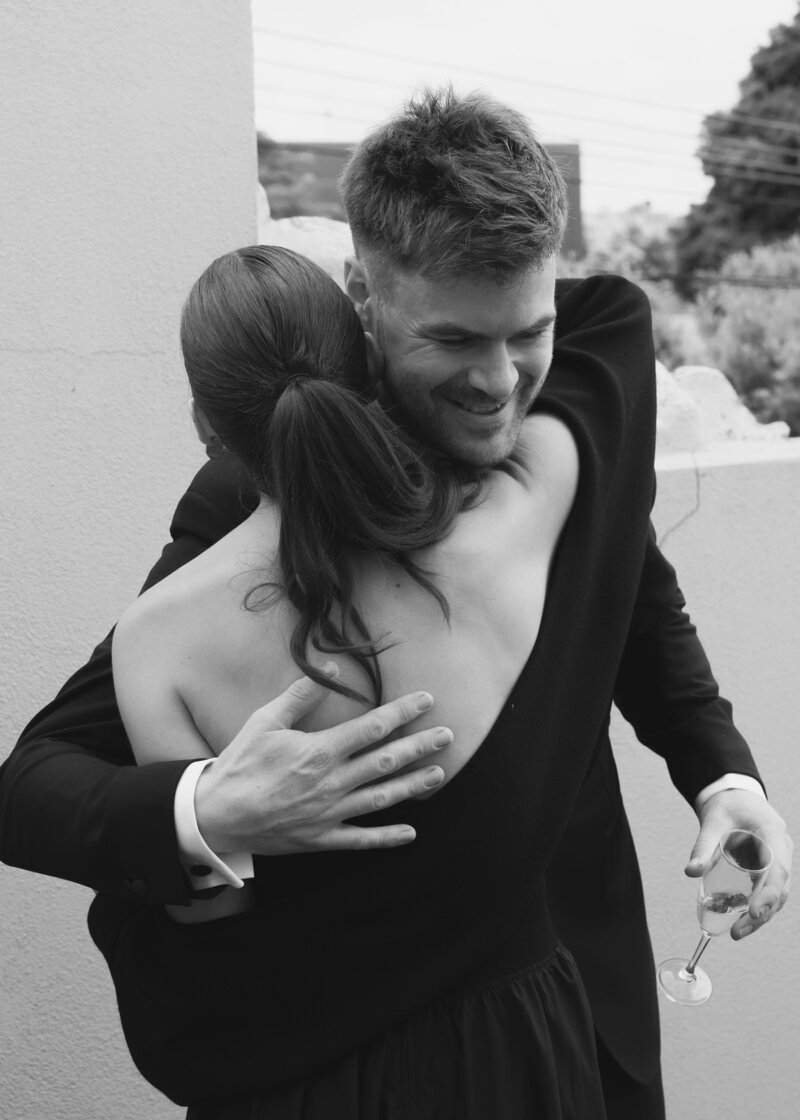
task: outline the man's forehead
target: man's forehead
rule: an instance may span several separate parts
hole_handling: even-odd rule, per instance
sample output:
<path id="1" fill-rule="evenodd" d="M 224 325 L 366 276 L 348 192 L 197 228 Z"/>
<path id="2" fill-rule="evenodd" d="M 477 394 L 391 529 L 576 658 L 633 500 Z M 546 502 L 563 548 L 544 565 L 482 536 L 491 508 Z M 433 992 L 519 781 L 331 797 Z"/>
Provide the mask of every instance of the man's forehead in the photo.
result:
<path id="1" fill-rule="evenodd" d="M 396 273 L 392 284 L 386 291 L 381 301 L 389 313 L 395 312 L 420 324 L 436 325 L 469 331 L 477 320 L 492 319 L 506 314 L 530 319 L 525 325 L 532 327 L 552 316 L 555 290 L 555 263 L 547 262 L 542 268 L 530 269 L 503 280 L 488 276 L 470 276 L 459 278 L 435 278 L 416 273 Z"/>

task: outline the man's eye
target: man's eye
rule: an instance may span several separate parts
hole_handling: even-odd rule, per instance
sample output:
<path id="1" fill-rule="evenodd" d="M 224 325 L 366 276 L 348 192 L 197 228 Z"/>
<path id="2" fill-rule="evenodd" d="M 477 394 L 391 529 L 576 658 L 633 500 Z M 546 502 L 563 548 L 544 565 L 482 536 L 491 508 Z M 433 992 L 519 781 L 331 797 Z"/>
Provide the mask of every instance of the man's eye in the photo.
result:
<path id="1" fill-rule="evenodd" d="M 451 338 L 438 338 L 434 340 L 437 345 L 446 349 L 455 349 L 464 348 L 470 344 L 470 340 L 463 337 L 455 337 Z"/>
<path id="2" fill-rule="evenodd" d="M 525 335 L 524 335 L 519 338 L 519 342 L 524 345 L 529 344 L 533 344 L 549 336 L 552 330 L 549 326 Z"/>

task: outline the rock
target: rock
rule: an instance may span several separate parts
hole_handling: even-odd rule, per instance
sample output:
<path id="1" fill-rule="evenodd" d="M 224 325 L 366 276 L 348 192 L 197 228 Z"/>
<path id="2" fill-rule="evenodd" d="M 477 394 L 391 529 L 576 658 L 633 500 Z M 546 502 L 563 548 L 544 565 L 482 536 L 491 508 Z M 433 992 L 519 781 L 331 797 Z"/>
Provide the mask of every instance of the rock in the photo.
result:
<path id="1" fill-rule="evenodd" d="M 656 433 L 657 450 L 659 454 L 700 450 L 704 445 L 702 426 L 699 408 L 691 395 L 679 385 L 676 379 L 661 362 L 656 361 L 657 410 Z"/>
<path id="2" fill-rule="evenodd" d="M 675 379 L 680 389 L 689 394 L 698 407 L 703 445 L 733 440 L 754 441 L 774 440 L 789 437 L 789 426 L 781 421 L 761 425 L 739 398 L 733 386 L 721 371 L 707 366 L 681 366 L 675 372 Z"/>

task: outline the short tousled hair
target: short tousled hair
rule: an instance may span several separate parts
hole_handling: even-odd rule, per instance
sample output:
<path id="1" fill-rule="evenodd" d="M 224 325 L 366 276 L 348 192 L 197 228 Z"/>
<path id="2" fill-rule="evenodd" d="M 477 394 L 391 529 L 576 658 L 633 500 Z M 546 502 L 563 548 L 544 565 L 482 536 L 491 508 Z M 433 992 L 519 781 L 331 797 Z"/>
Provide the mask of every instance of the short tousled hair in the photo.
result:
<path id="1" fill-rule="evenodd" d="M 566 187 L 558 167 L 522 114 L 478 92 L 460 96 L 451 87 L 425 91 L 408 103 L 402 112 L 362 140 L 342 173 L 339 187 L 357 254 L 383 271 L 387 267 L 439 279 L 486 276 L 501 282 L 530 269 L 541 267 L 560 248 L 567 217 Z"/>

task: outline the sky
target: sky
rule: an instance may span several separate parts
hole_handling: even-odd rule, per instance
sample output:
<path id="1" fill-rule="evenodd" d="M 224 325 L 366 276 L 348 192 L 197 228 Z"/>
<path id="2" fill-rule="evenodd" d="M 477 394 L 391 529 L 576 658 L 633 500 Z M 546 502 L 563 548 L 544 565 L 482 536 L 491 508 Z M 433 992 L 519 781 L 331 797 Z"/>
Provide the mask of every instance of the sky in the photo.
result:
<path id="1" fill-rule="evenodd" d="M 279 6 L 272 0 L 253 0 L 256 127 L 277 141 L 356 141 L 400 107 L 416 88 L 450 82 L 460 91 L 483 89 L 526 113 L 542 141 L 580 143 L 582 207 L 585 214 L 649 203 L 656 212 L 679 215 L 703 199 L 712 181 L 703 175 L 696 153 L 703 116 L 735 107 L 739 82 L 747 76 L 752 53 L 768 43 L 770 28 L 793 21 L 799 0 L 516 0 L 405 0 L 392 6 L 364 0 L 292 0 Z"/>

